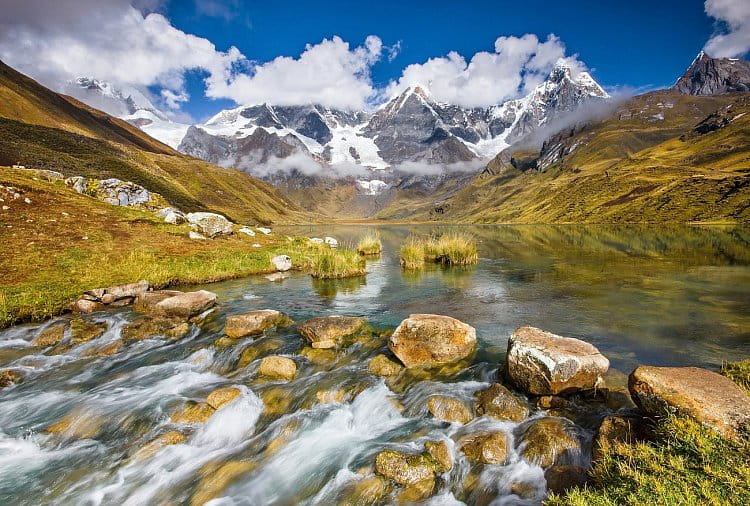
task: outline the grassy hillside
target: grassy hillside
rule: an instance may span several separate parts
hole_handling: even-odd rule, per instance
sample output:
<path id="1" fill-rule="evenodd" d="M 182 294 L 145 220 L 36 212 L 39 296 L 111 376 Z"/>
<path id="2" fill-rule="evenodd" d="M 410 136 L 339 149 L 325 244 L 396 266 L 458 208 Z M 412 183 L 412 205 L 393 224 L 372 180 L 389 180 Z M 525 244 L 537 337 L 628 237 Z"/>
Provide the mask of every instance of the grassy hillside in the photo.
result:
<path id="1" fill-rule="evenodd" d="M 637 97 L 624 104 L 607 119 L 583 129 L 560 141 L 570 153 L 540 171 L 532 169 L 521 171 L 508 163 L 509 156 L 499 157 L 489 165 L 495 174 L 483 174 L 454 196 L 441 201 L 435 199 L 411 203 L 410 218 L 420 220 L 529 223 L 552 222 L 750 222 L 750 113 L 748 94 L 738 94 L 719 97 L 691 97 L 668 92 L 656 92 Z M 695 133 L 692 128 L 717 109 L 733 121 L 714 131 L 702 134 Z M 379 218 L 404 217 L 403 209 L 392 206 L 379 214 Z"/>
<path id="2" fill-rule="evenodd" d="M 0 165 L 22 164 L 28 167 L 44 168 L 58 171 L 68 176 L 80 175 L 102 179 L 112 177 L 135 182 L 162 195 L 172 204 L 185 211 L 211 210 L 220 212 L 236 222 L 267 223 L 310 221 L 307 214 L 269 185 L 234 169 L 226 169 L 181 154 L 162 144 L 130 124 L 90 108 L 71 98 L 52 92 L 0 62 L 0 155 Z"/>

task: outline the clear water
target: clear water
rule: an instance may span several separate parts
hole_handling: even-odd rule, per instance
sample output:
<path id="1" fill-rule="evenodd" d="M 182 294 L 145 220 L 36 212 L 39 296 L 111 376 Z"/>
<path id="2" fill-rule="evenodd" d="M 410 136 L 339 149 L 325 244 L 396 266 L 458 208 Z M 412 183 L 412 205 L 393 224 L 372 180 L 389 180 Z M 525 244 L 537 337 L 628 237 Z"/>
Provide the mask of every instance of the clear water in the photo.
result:
<path id="1" fill-rule="evenodd" d="M 375 453 L 386 447 L 419 450 L 426 439 L 444 439 L 454 451 L 456 466 L 440 480 L 431 504 L 474 503 L 481 488 L 495 498 L 495 504 L 536 504 L 545 497 L 543 470 L 520 459 L 517 448 L 524 425 L 478 418 L 466 426 L 444 424 L 429 417 L 424 400 L 439 392 L 470 401 L 474 392 L 494 381 L 510 332 L 524 324 L 590 341 L 609 357 L 614 371 L 607 380 L 619 384 L 637 364 L 718 366 L 723 361 L 750 357 L 750 230 L 741 228 L 683 227 L 478 226 L 474 227 L 377 226 L 385 247 L 383 254 L 369 261 L 367 278 L 316 282 L 300 272 L 277 284 L 261 276 L 206 285 L 219 295 L 219 307 L 179 342 L 157 339 L 137 343 L 110 357 L 86 357 L 87 350 L 118 338 L 121 326 L 139 316 L 128 308 L 92 316 L 111 323 L 106 335 L 59 355 L 46 354 L 28 344 L 44 325 L 24 325 L 0 332 L 0 368 L 12 367 L 25 373 L 25 382 L 0 392 L 0 504 L 180 504 L 214 499 L 212 504 L 334 504 L 345 499 L 352 486 L 370 473 Z M 298 321 L 314 316 L 340 314 L 365 316 L 378 329 L 392 328 L 411 313 L 435 313 L 451 315 L 476 327 L 480 345 L 473 365 L 450 375 L 411 382 L 388 383 L 367 373 L 368 358 L 384 350 L 384 342 L 360 343 L 332 355 L 311 356 L 293 329 L 283 330 L 221 350 L 211 345 L 221 335 L 225 315 L 259 308 L 277 308 Z M 398 245 L 410 234 L 432 234 L 459 229 L 478 237 L 481 259 L 478 266 L 405 273 L 398 266 Z M 490 428 L 506 431 L 514 446 L 507 466 L 486 466 L 473 493 L 463 487 L 470 466 L 454 448 L 461 435 Z M 189 427 L 172 424 L 168 416 L 188 399 L 203 400 L 209 391 L 224 385 L 239 385 L 244 395 L 219 410 L 207 423 Z M 256 376 L 260 358 L 271 353 L 293 356 L 300 370 L 291 383 L 260 382 Z M 333 236 L 351 245 L 374 227 L 358 226 L 278 228 L 275 233 Z M 156 436 L 174 428 L 189 432 L 187 442 L 163 448 L 147 459 L 133 458 L 134 452 Z M 76 437 L 45 433 L 44 429 L 65 415 L 76 419 L 83 430 Z M 532 484 L 536 495 L 523 501 L 510 491 L 511 484 L 520 481 Z M 317 392 L 342 389 L 346 395 L 341 402 L 317 403 Z M 239 355 L 246 347 L 258 347 L 258 357 L 246 367 L 237 367 Z M 587 464 L 592 427 L 581 426 L 584 452 L 575 463 Z M 215 472 L 220 465 L 240 462 L 237 473 Z"/>

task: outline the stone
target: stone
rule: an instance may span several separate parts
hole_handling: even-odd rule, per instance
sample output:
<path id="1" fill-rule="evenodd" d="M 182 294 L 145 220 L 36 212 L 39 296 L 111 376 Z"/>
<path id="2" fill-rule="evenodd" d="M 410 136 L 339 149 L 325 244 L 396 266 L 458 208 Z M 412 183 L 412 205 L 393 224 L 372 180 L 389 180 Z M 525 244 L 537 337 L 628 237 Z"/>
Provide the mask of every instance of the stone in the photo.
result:
<path id="1" fill-rule="evenodd" d="M 75 191 L 79 193 L 86 193 L 88 186 L 88 179 L 81 176 L 73 176 L 65 179 L 65 184 L 70 187 Z"/>
<path id="2" fill-rule="evenodd" d="M 324 239 L 325 244 L 327 244 L 332 248 L 337 248 L 338 246 L 338 242 L 335 238 L 326 236 Z"/>
<path id="3" fill-rule="evenodd" d="M 367 506 L 375 504 L 380 504 L 389 491 L 389 482 L 380 476 L 370 476 L 357 481 L 349 487 L 345 496 L 339 504 L 350 506 Z"/>
<path id="4" fill-rule="evenodd" d="M 181 292 L 177 294 L 166 298 L 150 306 L 144 307 L 145 310 L 156 315 L 167 317 L 174 317 L 187 319 L 196 316 L 213 307 L 216 303 L 217 295 L 212 292 L 204 290 L 190 292 Z"/>
<path id="5" fill-rule="evenodd" d="M 220 388 L 213 391 L 206 397 L 206 403 L 214 409 L 217 410 L 237 397 L 241 395 L 241 392 L 239 388 L 230 386 Z"/>
<path id="6" fill-rule="evenodd" d="M 137 311 L 146 313 L 154 311 L 156 304 L 170 297 L 178 295 L 184 292 L 173 290 L 156 290 L 154 291 L 146 292 L 137 296 L 134 302 L 134 309 Z"/>
<path id="7" fill-rule="evenodd" d="M 226 320 L 224 332 L 228 337 L 236 339 L 247 336 L 260 335 L 266 330 L 280 323 L 283 319 L 283 314 L 275 310 L 265 309 L 263 310 L 256 310 L 241 314 L 228 316 Z"/>
<path id="8" fill-rule="evenodd" d="M 271 258 L 271 263 L 277 271 L 283 272 L 288 271 L 292 268 L 292 260 L 289 256 L 285 255 L 278 255 Z"/>
<path id="9" fill-rule="evenodd" d="M 633 371 L 629 378 L 629 390 L 634 401 L 645 413 L 654 416 L 662 416 L 671 412 L 679 416 L 687 417 L 728 437 L 739 437 L 741 428 L 750 422 L 750 396 L 734 382 L 722 375 L 705 369 L 694 367 L 663 367 L 641 366 Z"/>
<path id="10" fill-rule="evenodd" d="M 101 433 L 105 420 L 102 416 L 92 414 L 82 410 L 77 409 L 67 414 L 48 427 L 45 431 L 51 434 L 59 434 L 68 437 L 82 439 L 94 439 Z"/>
<path id="11" fill-rule="evenodd" d="M 496 383 L 485 390 L 477 393 L 475 407 L 476 413 L 480 415 L 487 415 L 502 420 L 521 421 L 529 415 L 529 410 L 524 404 L 503 385 Z"/>
<path id="12" fill-rule="evenodd" d="M 68 329 L 69 325 L 67 321 L 57 321 L 59 322 L 54 322 L 43 329 L 40 332 L 33 340 L 31 344 L 35 346 L 44 347 L 54 346 L 63 340 L 65 331 Z"/>
<path id="13" fill-rule="evenodd" d="M 537 487 L 533 483 L 527 482 L 516 482 L 511 485 L 511 493 L 516 495 L 520 498 L 526 500 L 530 500 L 535 498 L 537 494 Z"/>
<path id="14" fill-rule="evenodd" d="M 333 348 L 339 345 L 344 338 L 353 334 L 363 329 L 367 323 L 365 319 L 360 317 L 336 316 L 329 317 L 319 317 L 308 320 L 299 325 L 298 330 L 301 335 L 310 343 L 313 348 Z"/>
<path id="15" fill-rule="evenodd" d="M 577 437 L 573 423 L 563 418 L 546 417 L 535 420 L 527 427 L 523 435 L 520 455 L 529 462 L 536 464 L 545 469 L 557 464 L 563 464 L 570 460 L 581 452 L 581 443 Z"/>
<path id="16" fill-rule="evenodd" d="M 185 214 L 181 211 L 175 208 L 167 207 L 168 208 L 163 208 L 157 211 L 157 215 L 163 218 L 166 223 L 177 225 L 187 222 L 187 218 Z"/>
<path id="17" fill-rule="evenodd" d="M 263 391 L 259 395 L 263 402 L 263 413 L 272 416 L 278 416 L 288 412 L 292 406 L 293 397 L 293 393 L 282 387 L 274 387 Z"/>
<path id="18" fill-rule="evenodd" d="M 184 424 L 203 423 L 207 421 L 212 416 L 215 411 L 215 409 L 205 402 L 188 401 L 182 408 L 172 414 L 171 417 L 172 422 Z"/>
<path id="19" fill-rule="evenodd" d="M 188 232 L 188 238 L 192 240 L 207 240 L 207 238 L 201 234 L 192 230 Z"/>
<path id="20" fill-rule="evenodd" d="M 207 237 L 213 238 L 222 235 L 231 235 L 233 231 L 233 225 L 231 221 L 219 214 L 207 212 L 197 212 L 195 213 L 187 213 L 186 218 L 189 223 L 196 225 L 198 232 Z"/>
<path id="21" fill-rule="evenodd" d="M 159 436 L 142 447 L 134 454 L 134 459 L 147 459 L 154 455 L 157 451 L 165 446 L 180 444 L 187 440 L 187 435 L 174 429 L 173 431 L 169 431 Z"/>
<path id="22" fill-rule="evenodd" d="M 263 227 L 256 227 L 257 230 L 265 235 L 269 235 L 271 233 L 271 229 Z"/>
<path id="23" fill-rule="evenodd" d="M 502 432 L 487 432 L 485 433 L 473 434 L 461 440 L 461 450 L 470 462 L 485 464 L 497 464 L 501 465 L 506 463 L 508 456 L 508 451 L 507 436 Z"/>
<path id="24" fill-rule="evenodd" d="M 422 367 L 433 367 L 457 361 L 470 355 L 474 350 L 476 343 L 476 332 L 474 328 L 456 319 L 447 316 L 427 314 L 412 314 L 402 322 L 390 337 L 388 344 L 390 349 L 394 354 L 407 368 Z"/>
<path id="25" fill-rule="evenodd" d="M 436 465 L 432 458 L 423 454 L 413 455 L 393 450 L 383 450 L 376 456 L 375 465 L 375 469 L 376 473 L 401 485 L 412 485 L 422 481 L 434 478 Z"/>
<path id="26" fill-rule="evenodd" d="M 279 356 L 269 356 L 262 359 L 259 370 L 259 374 L 264 377 L 271 379 L 290 380 L 295 377 L 297 368 L 295 362 L 290 358 Z"/>
<path id="27" fill-rule="evenodd" d="M 446 442 L 444 441 L 427 441 L 425 444 L 425 449 L 428 455 L 430 455 L 438 465 L 437 471 L 441 472 L 448 472 L 453 466 L 453 458 Z"/>
<path id="28" fill-rule="evenodd" d="M 149 282 L 145 280 L 141 280 L 136 282 L 122 285 L 112 286 L 104 289 L 104 293 L 102 297 L 109 295 L 113 297 L 113 301 L 117 300 L 133 298 L 134 299 L 140 295 L 147 292 L 150 287 Z"/>
<path id="29" fill-rule="evenodd" d="M 617 414 L 605 417 L 598 429 L 593 442 L 592 451 L 592 459 L 597 462 L 605 455 L 608 450 L 618 443 L 631 444 L 649 439 L 649 431 L 643 418 L 636 415 L 623 415 Z"/>
<path id="30" fill-rule="evenodd" d="M 251 237 L 255 237 L 257 235 L 256 234 L 251 228 L 247 227 L 243 227 L 239 229 L 239 232 L 247 235 Z"/>
<path id="31" fill-rule="evenodd" d="M 332 390 L 320 390 L 315 393 L 315 399 L 317 403 L 322 404 L 343 403 L 347 396 L 346 390 L 342 389 L 334 389 Z"/>
<path id="32" fill-rule="evenodd" d="M 371 359 L 368 365 L 368 370 L 372 373 L 378 376 L 386 376 L 384 377 L 393 376 L 398 374 L 404 369 L 401 365 L 391 360 L 383 354 L 380 354 Z"/>
<path id="33" fill-rule="evenodd" d="M 75 343 L 87 342 L 99 337 L 106 332 L 109 326 L 108 322 L 91 322 L 87 321 L 82 318 L 76 318 L 70 322 L 71 336 L 71 340 Z"/>
<path id="34" fill-rule="evenodd" d="M 409 485 L 396 496 L 396 504 L 412 504 L 424 501 L 431 496 L 435 488 L 435 478 L 429 478 L 410 485 Z"/>
<path id="35" fill-rule="evenodd" d="M 0 389 L 5 388 L 10 386 L 21 382 L 23 378 L 21 374 L 14 370 L 8 369 L 0 370 Z"/>
<path id="36" fill-rule="evenodd" d="M 85 354 L 85 356 L 94 357 L 99 357 L 110 356 L 120 351 L 124 348 L 125 344 L 122 339 L 118 339 L 95 349 L 89 350 Z"/>
<path id="37" fill-rule="evenodd" d="M 474 418 L 473 414 L 465 404 L 460 400 L 456 398 L 447 396 L 436 395 L 431 397 L 427 401 L 427 407 L 431 414 L 438 420 L 454 423 L 466 424 Z"/>
<path id="38" fill-rule="evenodd" d="M 535 395 L 553 395 L 568 394 L 583 390 L 593 389 L 603 383 L 602 377 L 609 369 L 609 361 L 593 345 L 577 339 L 563 337 L 532 327 L 521 327 L 512 334 L 508 342 L 505 371 L 508 377 L 518 388 Z"/>
<path id="39" fill-rule="evenodd" d="M 279 282 L 283 281 L 289 277 L 289 274 L 281 272 L 276 272 L 269 275 L 265 276 L 265 279 L 272 282 Z"/>
<path id="40" fill-rule="evenodd" d="M 180 318 L 169 318 L 148 316 L 125 325 L 121 332 L 122 339 L 127 342 L 139 341 L 152 338 L 161 337 L 166 337 L 176 339 L 183 337 L 189 330 L 189 325 Z"/>
<path id="41" fill-rule="evenodd" d="M 557 494 L 563 495 L 573 488 L 582 488 L 589 483 L 590 479 L 586 469 L 579 466 L 569 465 L 557 465 L 551 467 L 545 471 L 544 475 L 546 482 L 548 491 Z"/>
<path id="42" fill-rule="evenodd" d="M 104 309 L 104 305 L 98 302 L 81 298 L 71 303 L 71 309 L 74 313 L 83 314 L 87 314 L 95 312 Z"/>
<path id="43" fill-rule="evenodd" d="M 190 506 L 202 506 L 215 498 L 219 497 L 228 486 L 239 477 L 255 469 L 257 464 L 246 461 L 233 460 L 223 463 L 215 463 L 205 466 L 200 473 L 201 478 L 191 499 Z"/>

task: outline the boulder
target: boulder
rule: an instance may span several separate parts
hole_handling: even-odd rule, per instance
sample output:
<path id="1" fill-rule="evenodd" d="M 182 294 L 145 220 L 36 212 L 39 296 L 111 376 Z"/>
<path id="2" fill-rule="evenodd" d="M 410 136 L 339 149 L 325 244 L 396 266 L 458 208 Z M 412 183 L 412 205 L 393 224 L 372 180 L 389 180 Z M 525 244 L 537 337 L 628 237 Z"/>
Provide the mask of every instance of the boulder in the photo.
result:
<path id="1" fill-rule="evenodd" d="M 646 414 L 660 416 L 673 412 L 679 416 L 685 416 L 728 437 L 736 437 L 743 425 L 750 423 L 750 396 L 734 382 L 722 375 L 705 369 L 694 367 L 663 367 L 641 366 L 633 371 L 629 378 L 629 390 L 634 401 Z"/>
<path id="2" fill-rule="evenodd" d="M 371 359 L 368 365 L 368 370 L 372 373 L 378 376 L 386 376 L 384 377 L 393 376 L 398 374 L 404 369 L 401 365 L 391 360 L 383 354 L 380 354 Z"/>
<path id="3" fill-rule="evenodd" d="M 74 313 L 81 314 L 87 314 L 95 312 L 103 309 L 104 305 L 102 303 L 82 298 L 80 298 L 71 304 L 71 309 Z"/>
<path id="4" fill-rule="evenodd" d="M 271 263 L 277 270 L 283 272 L 290 270 L 292 267 L 292 260 L 289 256 L 285 255 L 277 255 L 271 259 Z"/>
<path id="5" fill-rule="evenodd" d="M 457 361 L 470 355 L 474 350 L 476 343 L 476 332 L 474 328 L 456 319 L 447 316 L 426 314 L 413 314 L 408 318 L 403 320 L 391 336 L 388 343 L 389 347 L 394 354 L 407 368 L 420 367 L 433 367 Z"/>
<path id="6" fill-rule="evenodd" d="M 461 440 L 461 450 L 470 462 L 485 464 L 495 464 L 502 465 L 507 461 L 508 455 L 508 451 L 507 436 L 502 432 L 485 432 L 471 435 Z"/>
<path id="7" fill-rule="evenodd" d="M 172 422 L 177 423 L 204 423 L 212 416 L 215 411 L 208 403 L 202 402 L 188 401 L 182 408 L 171 415 Z"/>
<path id="8" fill-rule="evenodd" d="M 204 290 L 190 292 L 180 292 L 166 291 L 158 293 L 156 292 L 149 292 L 157 295 L 145 295 L 136 301 L 136 309 L 144 312 L 163 317 L 181 318 L 186 319 L 196 316 L 213 307 L 216 303 L 217 295 L 212 292 Z"/>
<path id="9" fill-rule="evenodd" d="M 15 370 L 9 369 L 0 370 L 0 389 L 16 384 L 21 382 L 23 378 L 21 374 Z"/>
<path id="10" fill-rule="evenodd" d="M 65 179 L 65 184 L 73 189 L 79 193 L 86 193 L 88 185 L 88 179 L 81 176 L 73 176 Z"/>
<path id="11" fill-rule="evenodd" d="M 42 347 L 46 347 L 53 346 L 59 343 L 63 340 L 65 332 L 68 329 L 69 325 L 67 321 L 57 321 L 59 322 L 54 322 L 43 329 L 39 333 L 32 341 L 31 345 Z"/>
<path id="12" fill-rule="evenodd" d="M 404 486 L 412 485 L 430 479 L 434 479 L 438 465 L 427 453 L 414 455 L 392 450 L 383 450 L 376 456 L 375 465 L 375 469 L 376 473 L 397 483 Z"/>
<path id="13" fill-rule="evenodd" d="M 357 332 L 364 328 L 367 322 L 364 318 L 358 317 L 336 316 L 329 317 L 319 317 L 308 320 L 299 325 L 298 330 L 301 335 L 311 344 L 313 348 L 332 348 L 337 346 L 344 338 Z"/>
<path id="14" fill-rule="evenodd" d="M 109 325 L 107 322 L 91 322 L 87 321 L 82 318 L 76 318 L 70 322 L 71 334 L 71 340 L 75 343 L 87 342 L 101 336 L 108 329 Z"/>
<path id="15" fill-rule="evenodd" d="M 236 339 L 247 336 L 260 335 L 266 330 L 282 322 L 285 318 L 279 311 L 267 309 L 262 310 L 256 310 L 241 314 L 228 316 L 226 320 L 224 332 L 228 337 Z"/>
<path id="16" fill-rule="evenodd" d="M 196 226 L 198 232 L 207 237 L 215 237 L 221 235 L 230 235 L 233 231 L 233 225 L 231 221 L 219 214 L 207 212 L 197 212 L 195 213 L 188 213 L 186 216 L 188 222 Z"/>
<path id="17" fill-rule="evenodd" d="M 508 342 L 505 371 L 508 377 L 516 386 L 529 393 L 536 395 L 550 395 L 569 394 L 581 390 L 592 389 L 603 382 L 602 375 L 606 373 L 609 367 L 609 361 L 593 345 L 577 339 L 563 337 L 532 327 L 521 327 L 512 334 Z"/>
<path id="18" fill-rule="evenodd" d="M 502 420 L 521 421 L 529 415 L 529 411 L 525 404 L 523 403 L 504 386 L 496 383 L 485 390 L 481 391 L 476 394 L 475 410 L 480 415 L 487 415 Z"/>
<path id="19" fill-rule="evenodd" d="M 207 238 L 201 234 L 192 230 L 188 232 L 188 238 L 192 240 L 207 240 Z"/>
<path id="20" fill-rule="evenodd" d="M 438 466 L 437 469 L 438 472 L 448 472 L 453 466 L 453 458 L 450 450 L 445 441 L 427 441 L 425 444 L 425 450 L 432 458 Z"/>
<path id="21" fill-rule="evenodd" d="M 134 309 L 137 311 L 146 313 L 154 311 L 154 307 L 160 302 L 168 298 L 184 293 L 176 290 L 154 290 L 156 291 L 146 292 L 137 296 L 134 302 Z"/>
<path id="22" fill-rule="evenodd" d="M 241 393 L 240 389 L 235 387 L 223 387 L 213 391 L 207 396 L 206 403 L 214 409 L 218 410 L 224 405 L 230 402 L 242 394 Z"/>
<path id="23" fill-rule="evenodd" d="M 243 227 L 239 229 L 239 232 L 247 235 L 251 237 L 255 237 L 257 235 L 256 234 L 251 228 L 247 227 Z"/>
<path id="24" fill-rule="evenodd" d="M 168 208 L 163 208 L 157 211 L 157 215 L 163 218 L 164 222 L 172 224 L 177 225 L 187 222 L 187 218 L 185 214 L 181 211 L 175 208 L 167 207 Z"/>
<path id="25" fill-rule="evenodd" d="M 576 487 L 582 488 L 589 483 L 590 479 L 586 469 L 579 466 L 569 465 L 558 465 L 551 467 L 545 471 L 544 475 L 546 482 L 548 491 L 561 495 Z"/>
<path id="26" fill-rule="evenodd" d="M 279 356 L 269 356 L 262 359 L 259 370 L 259 374 L 264 377 L 271 379 L 290 380 L 295 377 L 297 368 L 295 362 L 290 358 Z"/>
<path id="27" fill-rule="evenodd" d="M 520 448 L 521 456 L 528 461 L 546 469 L 556 464 L 565 464 L 581 453 L 581 443 L 577 435 L 575 427 L 572 422 L 563 418 L 546 417 L 538 419 L 529 424 L 523 435 Z"/>
<path id="28" fill-rule="evenodd" d="M 427 407 L 431 414 L 437 419 L 448 422 L 466 424 L 474 418 L 473 414 L 465 404 L 460 400 L 456 398 L 447 396 L 436 395 L 431 397 L 427 401 Z"/>
<path id="29" fill-rule="evenodd" d="M 325 237 L 324 240 L 324 242 L 330 246 L 332 248 L 337 248 L 338 246 L 338 242 L 335 238 L 331 237 Z"/>

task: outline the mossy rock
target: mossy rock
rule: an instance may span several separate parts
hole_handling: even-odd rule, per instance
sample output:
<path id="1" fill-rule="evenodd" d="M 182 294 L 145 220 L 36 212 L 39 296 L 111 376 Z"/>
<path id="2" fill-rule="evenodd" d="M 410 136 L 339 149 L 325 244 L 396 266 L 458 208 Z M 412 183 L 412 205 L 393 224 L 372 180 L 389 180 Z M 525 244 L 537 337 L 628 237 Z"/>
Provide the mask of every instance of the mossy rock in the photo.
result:
<path id="1" fill-rule="evenodd" d="M 430 412 L 436 419 L 452 423 L 457 423 L 466 424 L 474 418 L 474 415 L 464 402 L 456 398 L 447 396 L 436 395 L 431 397 L 427 401 L 427 407 Z"/>
<path id="2" fill-rule="evenodd" d="M 573 423 L 563 418 L 548 417 L 533 421 L 526 429 L 523 435 L 521 456 L 528 461 L 546 469 L 555 464 L 565 464 L 572 456 L 581 452 L 581 443 L 578 437 Z"/>
<path id="3" fill-rule="evenodd" d="M 32 345 L 42 347 L 47 347 L 57 345 L 63 340 L 65 332 L 69 328 L 69 323 L 66 321 L 59 321 L 51 324 L 45 328 L 36 336 L 32 342 Z"/>
<path id="4" fill-rule="evenodd" d="M 409 454 L 393 450 L 383 450 L 377 456 L 375 462 L 375 467 L 376 473 L 389 479 L 400 485 L 412 485 L 428 479 L 433 479 L 440 466 L 429 454 Z"/>
<path id="5" fill-rule="evenodd" d="M 369 361 L 368 370 L 372 373 L 378 376 L 383 376 L 385 377 L 394 376 L 398 374 L 404 369 L 402 365 L 390 359 L 383 354 L 379 354 Z"/>
<path id="6" fill-rule="evenodd" d="M 188 401 L 183 407 L 171 415 L 171 420 L 175 423 L 184 423 L 189 424 L 206 422 L 212 416 L 215 411 L 215 409 L 205 402 Z"/>
<path id="7" fill-rule="evenodd" d="M 429 478 L 407 486 L 397 495 L 396 500 L 397 504 L 412 504 L 424 501 L 432 495 L 436 484 L 434 476 L 433 478 Z"/>
<path id="8" fill-rule="evenodd" d="M 183 337 L 190 331 L 190 324 L 179 318 L 167 318 L 146 316 L 128 324 L 122 330 L 122 338 L 127 342 L 139 341 L 152 338 L 161 337 L 166 337 L 172 339 L 178 339 Z"/>
<path id="9" fill-rule="evenodd" d="M 448 472 L 453 466 L 453 458 L 446 442 L 444 441 L 427 441 L 425 444 L 425 449 L 426 451 L 438 465 L 437 471 L 442 472 Z"/>
<path id="10" fill-rule="evenodd" d="M 487 389 L 477 393 L 475 407 L 477 414 L 482 415 L 487 415 L 497 419 L 504 420 L 520 421 L 527 417 L 529 413 L 527 406 L 522 402 L 509 390 L 501 384 L 496 383 L 492 385 Z"/>
<path id="11" fill-rule="evenodd" d="M 10 369 L 0 370 L 0 389 L 19 383 L 23 380 L 23 376 L 18 372 L 14 370 Z"/>
<path id="12" fill-rule="evenodd" d="M 71 336 L 71 340 L 75 343 L 87 342 L 101 336 L 109 328 L 109 324 L 106 322 L 91 322 L 81 318 L 76 318 L 70 322 Z"/>
<path id="13" fill-rule="evenodd" d="M 506 463 L 508 456 L 508 446 L 506 433 L 501 432 L 486 432 L 468 436 L 461 441 L 461 450 L 470 462 L 485 464 L 494 464 L 501 465 Z"/>
<path id="14" fill-rule="evenodd" d="M 296 363 L 291 358 L 280 356 L 270 356 L 262 358 L 259 370 L 259 376 L 272 380 L 293 380 L 297 371 Z"/>

